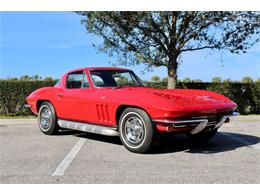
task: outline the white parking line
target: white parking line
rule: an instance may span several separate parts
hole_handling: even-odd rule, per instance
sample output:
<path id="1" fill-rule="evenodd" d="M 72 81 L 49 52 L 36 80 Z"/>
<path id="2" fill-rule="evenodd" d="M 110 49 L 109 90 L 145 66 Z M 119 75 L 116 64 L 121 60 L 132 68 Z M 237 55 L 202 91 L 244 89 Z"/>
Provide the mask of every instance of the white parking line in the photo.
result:
<path id="1" fill-rule="evenodd" d="M 231 135 L 228 133 L 222 132 L 220 132 L 226 136 L 230 137 L 230 138 L 239 142 L 253 148 L 260 150 L 260 142 L 255 144 L 246 140 L 240 138 L 236 136 Z"/>
<path id="2" fill-rule="evenodd" d="M 81 148 L 84 144 L 86 140 L 87 139 L 82 138 L 81 137 L 77 143 L 76 143 L 72 149 L 66 156 L 59 165 L 56 169 L 54 173 L 53 172 L 52 176 L 62 176 L 66 170 L 69 166 L 70 164 L 76 156 L 78 152 L 79 152 Z"/>

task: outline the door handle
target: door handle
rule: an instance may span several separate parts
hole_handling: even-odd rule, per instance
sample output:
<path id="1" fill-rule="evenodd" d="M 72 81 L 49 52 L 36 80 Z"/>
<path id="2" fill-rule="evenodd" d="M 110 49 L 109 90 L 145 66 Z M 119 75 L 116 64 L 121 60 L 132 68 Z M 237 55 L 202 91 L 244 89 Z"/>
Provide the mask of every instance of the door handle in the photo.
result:
<path id="1" fill-rule="evenodd" d="M 60 93 L 56 95 L 59 97 L 63 97 L 63 95 L 64 94 Z"/>

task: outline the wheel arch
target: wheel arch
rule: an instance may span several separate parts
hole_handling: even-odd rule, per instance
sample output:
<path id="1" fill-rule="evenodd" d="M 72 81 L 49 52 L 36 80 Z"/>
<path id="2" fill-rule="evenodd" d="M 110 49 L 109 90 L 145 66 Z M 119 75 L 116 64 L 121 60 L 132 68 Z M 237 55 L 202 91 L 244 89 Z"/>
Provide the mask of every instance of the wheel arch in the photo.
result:
<path id="1" fill-rule="evenodd" d="M 38 101 L 37 99 L 36 106 L 37 112 L 39 112 L 40 106 L 43 102 L 48 102 L 52 104 L 54 108 L 54 105 L 53 104 L 50 100 L 46 99 L 39 99 Z"/>
<path id="2" fill-rule="evenodd" d="M 135 108 L 140 109 L 146 112 L 150 118 L 149 112 L 147 112 L 147 110 L 142 107 L 137 106 L 133 105 L 121 104 L 123 105 L 119 105 L 116 110 L 116 117 L 115 115 L 116 121 L 116 125 L 120 124 L 119 123 L 119 120 L 121 115 L 124 111 L 126 108 Z"/>

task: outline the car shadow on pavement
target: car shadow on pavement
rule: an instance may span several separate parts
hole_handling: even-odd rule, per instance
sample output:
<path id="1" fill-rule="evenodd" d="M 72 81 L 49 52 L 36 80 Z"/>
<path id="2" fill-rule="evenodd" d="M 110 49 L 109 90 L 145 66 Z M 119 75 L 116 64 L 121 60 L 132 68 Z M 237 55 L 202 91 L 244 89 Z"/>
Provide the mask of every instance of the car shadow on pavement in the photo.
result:
<path id="1" fill-rule="evenodd" d="M 65 129 L 60 129 L 57 134 L 53 135 L 56 136 L 63 136 L 74 135 L 75 136 L 85 134 L 85 132 L 75 130 Z"/>
<path id="2" fill-rule="evenodd" d="M 205 143 L 194 143 L 185 135 L 179 134 L 181 135 L 175 135 L 167 134 L 169 135 L 160 136 L 156 142 L 154 147 L 150 150 L 148 154 L 159 154 L 179 152 L 194 153 L 208 154 L 225 152 L 235 150 L 239 148 L 254 145 L 260 142 L 260 137 L 249 135 L 237 133 L 229 132 L 218 132 L 212 139 Z M 121 141 L 120 141 L 119 137 L 115 136 L 106 136 L 97 134 L 89 133 L 73 130 L 63 130 L 59 132 L 59 135 L 63 135 L 65 136 L 72 135 L 78 137 L 97 141 L 101 142 L 105 142 L 113 144 L 122 145 Z M 242 142 L 238 140 L 244 140 Z"/>
<path id="3" fill-rule="evenodd" d="M 166 136 L 161 138 L 160 140 L 151 151 L 150 154 L 154 154 L 171 153 L 183 151 L 187 153 L 195 153 L 208 154 L 225 152 L 235 150 L 239 148 L 248 146 L 256 144 L 260 142 L 260 138 L 255 136 L 243 134 L 227 132 L 226 133 L 218 132 L 215 136 L 207 142 L 203 143 L 194 143 L 190 140 L 184 135 Z M 243 140 L 243 143 L 242 141 L 238 140 Z"/>
<path id="4" fill-rule="evenodd" d="M 119 137 L 117 136 L 108 136 L 102 135 L 91 133 L 84 132 L 84 134 L 79 134 L 75 136 L 79 137 L 84 138 L 97 141 L 110 143 L 113 144 L 122 145 L 122 144 Z"/>
<path id="5" fill-rule="evenodd" d="M 108 136 L 102 135 L 91 133 L 74 130 L 66 129 L 60 129 L 58 133 L 54 136 L 67 136 L 72 135 L 77 137 L 84 138 L 97 141 L 106 142 L 108 143 L 122 145 L 119 137 L 115 136 Z"/>

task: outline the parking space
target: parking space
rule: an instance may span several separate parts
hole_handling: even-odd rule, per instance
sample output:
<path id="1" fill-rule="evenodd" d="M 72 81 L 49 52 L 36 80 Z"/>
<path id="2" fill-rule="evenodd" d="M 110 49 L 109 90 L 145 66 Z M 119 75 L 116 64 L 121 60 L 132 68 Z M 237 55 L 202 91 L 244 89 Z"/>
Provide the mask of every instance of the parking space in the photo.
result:
<path id="1" fill-rule="evenodd" d="M 55 136 L 47 136 L 42 134 L 39 130 L 35 119 L 0 119 L 0 182 L 3 183 L 260 183 L 260 116 L 241 116 L 232 119 L 231 123 L 224 125 L 216 136 L 206 144 L 198 145 L 192 144 L 185 136 L 181 135 L 161 138 L 159 143 L 155 147 L 150 154 L 135 154 L 128 151 L 122 146 L 118 137 L 107 137 L 99 135 L 89 134 L 73 131 L 67 131 Z"/>

